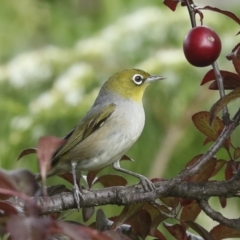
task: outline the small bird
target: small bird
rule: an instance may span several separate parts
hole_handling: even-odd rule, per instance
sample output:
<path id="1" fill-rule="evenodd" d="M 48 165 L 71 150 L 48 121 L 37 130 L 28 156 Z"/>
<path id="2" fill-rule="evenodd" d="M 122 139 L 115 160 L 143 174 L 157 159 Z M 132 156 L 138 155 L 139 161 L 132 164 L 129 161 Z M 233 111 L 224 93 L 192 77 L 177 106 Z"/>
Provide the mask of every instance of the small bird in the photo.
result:
<path id="1" fill-rule="evenodd" d="M 145 190 L 152 191 L 154 188 L 154 184 L 144 176 L 127 170 L 120 167 L 120 159 L 134 143 L 139 137 L 144 127 L 145 121 L 145 114 L 142 102 L 143 93 L 148 85 L 153 82 L 164 79 L 162 76 L 154 76 L 142 70 L 136 69 L 126 69 L 111 76 L 103 85 L 93 105 L 82 120 L 65 138 L 65 142 L 53 155 L 51 162 L 51 169 L 47 172 L 47 177 L 61 174 L 72 171 L 74 183 L 74 196 L 79 209 L 80 207 L 80 197 L 83 197 L 76 180 L 76 172 L 96 170 L 107 166 L 111 164 L 115 170 L 134 176 L 139 178 Z"/>

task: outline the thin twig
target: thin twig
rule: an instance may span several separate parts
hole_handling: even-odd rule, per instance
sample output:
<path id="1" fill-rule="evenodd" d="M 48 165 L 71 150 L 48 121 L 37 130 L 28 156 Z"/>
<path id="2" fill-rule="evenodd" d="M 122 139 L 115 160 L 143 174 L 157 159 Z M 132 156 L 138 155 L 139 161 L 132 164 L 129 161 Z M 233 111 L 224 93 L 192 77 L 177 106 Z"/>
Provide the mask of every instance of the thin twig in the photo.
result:
<path id="1" fill-rule="evenodd" d="M 223 79 L 221 75 L 220 70 L 219 70 L 217 62 L 215 61 L 212 65 L 213 71 L 214 69 L 215 76 L 217 83 L 219 91 L 220 97 L 221 98 L 223 98 L 225 96 L 225 92 L 224 88 Z M 226 105 L 222 110 L 223 118 L 223 120 L 225 124 L 229 122 L 230 121 L 229 116 L 228 109 Z"/>
<path id="2" fill-rule="evenodd" d="M 240 230 L 240 219 L 229 219 L 225 217 L 220 213 L 214 210 L 209 204 L 207 200 L 201 199 L 197 201 L 202 210 L 212 219 L 224 225 L 237 230 Z"/>

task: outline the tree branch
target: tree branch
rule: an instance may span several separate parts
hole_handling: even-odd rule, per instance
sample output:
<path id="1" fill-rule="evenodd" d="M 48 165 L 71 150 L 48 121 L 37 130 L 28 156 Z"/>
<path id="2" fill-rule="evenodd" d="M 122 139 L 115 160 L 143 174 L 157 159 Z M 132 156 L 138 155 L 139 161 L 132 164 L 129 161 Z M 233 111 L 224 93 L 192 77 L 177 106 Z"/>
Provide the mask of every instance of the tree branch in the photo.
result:
<path id="1" fill-rule="evenodd" d="M 80 207 L 87 207 L 107 205 L 107 204 L 124 205 L 135 204 L 141 202 L 153 202 L 160 197 L 176 197 L 188 199 L 197 199 L 195 200 L 207 199 L 213 196 L 223 197 L 228 198 L 233 197 L 237 197 L 240 190 L 240 179 L 237 177 L 228 181 L 199 183 L 193 182 L 183 182 L 177 185 L 170 190 L 166 191 L 170 181 L 162 181 L 155 183 L 156 191 L 152 192 L 145 192 L 140 184 L 124 187 L 112 187 L 96 190 L 83 190 L 84 195 L 84 199 L 81 199 Z M 65 192 L 52 196 L 47 199 L 43 197 L 36 198 L 37 203 L 42 210 L 42 214 L 52 213 L 72 209 L 77 207 L 72 192 Z M 17 204 L 23 206 L 19 199 L 17 200 Z"/>
<path id="2" fill-rule="evenodd" d="M 229 227 L 240 231 L 240 218 L 236 219 L 229 219 L 225 217 L 220 213 L 211 208 L 207 200 L 203 199 L 199 200 L 197 200 L 197 201 L 199 205 L 202 209 L 209 217 L 218 222 L 223 224 L 224 225 Z"/>

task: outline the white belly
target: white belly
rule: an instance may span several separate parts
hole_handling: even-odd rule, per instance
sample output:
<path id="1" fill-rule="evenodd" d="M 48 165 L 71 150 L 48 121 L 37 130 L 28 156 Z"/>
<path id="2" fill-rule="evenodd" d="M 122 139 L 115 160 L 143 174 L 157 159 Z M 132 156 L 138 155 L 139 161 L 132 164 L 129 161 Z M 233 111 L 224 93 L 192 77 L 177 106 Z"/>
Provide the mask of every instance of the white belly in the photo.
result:
<path id="1" fill-rule="evenodd" d="M 90 158 L 79 161 L 77 167 L 78 169 L 90 171 L 105 167 L 120 159 L 128 150 L 135 142 L 139 137 L 143 129 L 145 121 L 145 114 L 142 105 L 137 103 L 133 102 L 133 104 L 128 104 L 126 110 L 126 105 L 118 106 L 115 111 L 99 130 L 96 131 L 96 135 L 94 139 L 99 138 L 98 142 L 91 143 L 94 144 L 99 144 L 95 154 Z M 91 148 L 91 144 L 89 147 Z"/>

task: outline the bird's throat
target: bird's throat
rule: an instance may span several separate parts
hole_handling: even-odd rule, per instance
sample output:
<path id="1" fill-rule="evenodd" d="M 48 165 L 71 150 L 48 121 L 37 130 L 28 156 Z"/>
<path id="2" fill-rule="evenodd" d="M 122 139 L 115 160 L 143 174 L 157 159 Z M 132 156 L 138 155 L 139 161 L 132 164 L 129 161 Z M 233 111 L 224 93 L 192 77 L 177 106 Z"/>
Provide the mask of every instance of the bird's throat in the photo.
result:
<path id="1" fill-rule="evenodd" d="M 131 89 L 123 87 L 119 88 L 115 88 L 113 92 L 114 92 L 120 96 L 126 98 L 126 99 L 130 99 L 135 101 L 139 103 L 143 102 L 142 101 L 143 95 L 145 88 L 146 87 L 140 86 L 142 87 L 138 87 L 134 89 Z"/>

